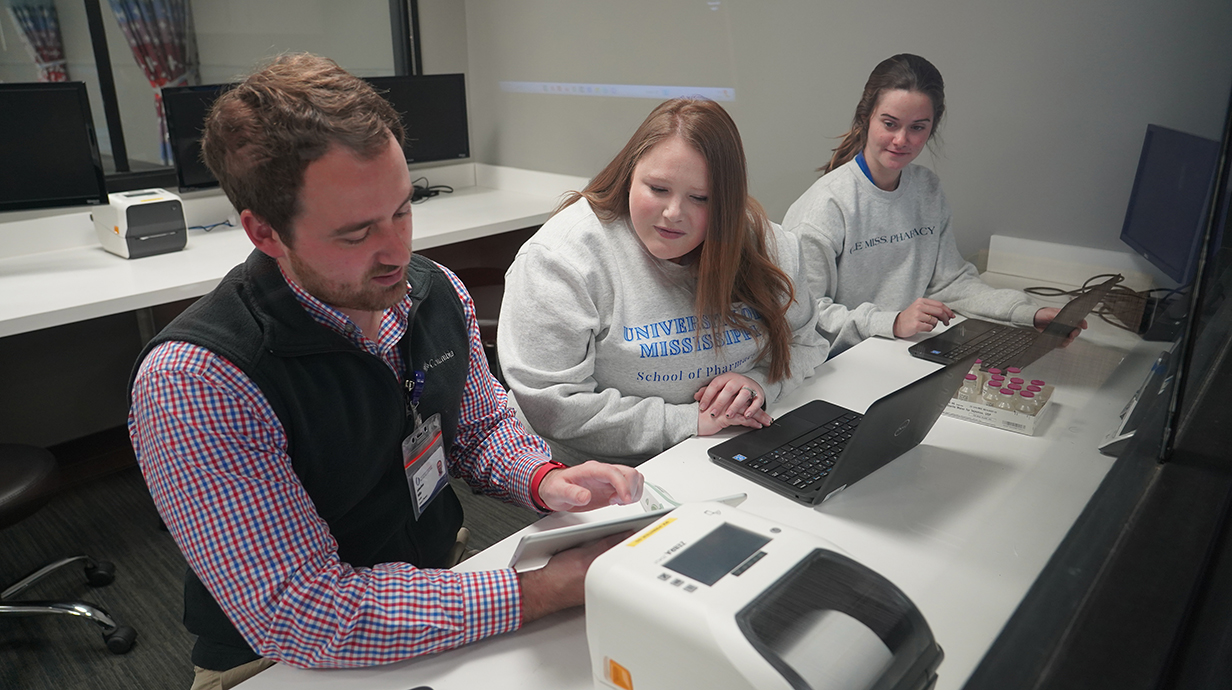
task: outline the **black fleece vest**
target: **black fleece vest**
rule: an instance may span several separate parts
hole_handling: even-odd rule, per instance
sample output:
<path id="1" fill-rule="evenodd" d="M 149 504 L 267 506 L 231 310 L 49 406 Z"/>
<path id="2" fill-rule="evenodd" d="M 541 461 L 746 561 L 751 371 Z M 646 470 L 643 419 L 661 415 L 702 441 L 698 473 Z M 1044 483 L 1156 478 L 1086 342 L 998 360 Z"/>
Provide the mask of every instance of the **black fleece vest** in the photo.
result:
<path id="1" fill-rule="evenodd" d="M 462 520 L 461 504 L 448 486 L 416 521 L 402 464 L 401 443 L 415 425 L 407 414 L 405 386 L 381 359 L 355 347 L 342 335 L 313 321 L 294 296 L 272 259 L 255 250 L 245 262 L 228 273 L 218 287 L 175 319 L 144 349 L 137 367 L 153 347 L 166 341 L 184 341 L 202 346 L 234 363 L 257 385 L 284 427 L 294 470 L 336 540 L 340 561 L 365 568 L 383 562 L 408 562 L 420 567 L 444 567 Z M 462 303 L 443 272 L 432 262 L 415 255 L 408 270 L 413 305 L 408 330 L 400 344 L 407 369 L 425 371 L 425 381 L 418 407 L 421 418 L 440 413 L 446 453 L 452 449 L 469 362 L 469 338 Z M 258 658 L 190 567 L 186 574 L 184 619 L 187 629 L 198 636 L 192 657 L 195 665 L 221 671 Z"/>

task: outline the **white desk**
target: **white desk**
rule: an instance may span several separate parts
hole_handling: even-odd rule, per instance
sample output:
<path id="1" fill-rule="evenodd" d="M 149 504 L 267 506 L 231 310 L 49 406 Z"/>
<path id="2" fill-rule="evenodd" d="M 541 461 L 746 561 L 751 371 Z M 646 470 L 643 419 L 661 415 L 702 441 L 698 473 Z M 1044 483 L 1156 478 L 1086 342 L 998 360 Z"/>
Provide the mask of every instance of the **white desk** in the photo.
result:
<path id="1" fill-rule="evenodd" d="M 210 232 L 191 230 L 185 251 L 128 261 L 103 250 L 96 240 L 88 211 L 0 224 L 0 245 L 23 248 L 0 259 L 0 337 L 201 296 L 215 287 L 228 270 L 243 261 L 253 248 L 241 228 L 220 227 Z M 412 171 L 412 177 L 427 176 L 432 184 L 451 184 L 456 192 L 435 197 L 413 206 L 414 249 L 424 249 L 542 224 L 567 190 L 581 189 L 588 181 L 584 178 L 468 163 Z M 221 222 L 234 213 L 224 198 L 216 195 L 186 199 L 185 210 L 189 226 Z"/>
<path id="2" fill-rule="evenodd" d="M 708 462 L 706 448 L 734 434 L 688 440 L 640 466 L 648 480 L 668 489 L 679 501 L 698 500 L 744 491 L 750 496 L 740 508 L 825 537 L 899 586 L 921 610 L 946 656 L 939 669 L 938 689 L 952 690 L 964 684 L 1097 487 L 1113 461 L 1095 450 L 1162 347 L 1095 321 L 1089 331 L 1067 350 L 1053 352 L 1029 368 L 1027 374 L 1057 384 L 1052 412 L 1039 435 L 1028 437 L 943 417 L 921 445 L 818 508 L 803 507 Z M 380 667 L 354 670 L 308 671 L 278 665 L 241 686 L 246 690 L 351 687 L 367 690 L 403 690 L 424 684 L 436 690 L 458 690 L 499 685 L 510 690 L 588 689 L 592 686 L 583 612 L 574 609 L 536 622 L 521 631 L 430 657 Z M 906 343 L 873 338 L 824 364 L 805 385 L 771 409 L 778 414 L 818 396 L 861 412 L 876 398 L 938 367 L 907 355 Z M 462 564 L 467 569 L 497 568 L 508 562 L 517 534 Z M 553 515 L 528 530 L 592 519 L 584 515 Z M 626 506 L 606 511 L 637 511 L 638 507 Z"/>

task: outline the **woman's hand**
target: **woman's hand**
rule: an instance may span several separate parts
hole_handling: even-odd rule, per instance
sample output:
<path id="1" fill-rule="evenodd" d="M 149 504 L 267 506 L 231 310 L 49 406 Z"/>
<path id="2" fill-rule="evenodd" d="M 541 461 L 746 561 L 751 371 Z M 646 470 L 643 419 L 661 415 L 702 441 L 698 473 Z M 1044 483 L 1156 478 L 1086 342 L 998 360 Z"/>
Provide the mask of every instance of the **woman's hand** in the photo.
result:
<path id="1" fill-rule="evenodd" d="M 773 420 L 762 407 L 765 401 L 765 395 L 761 386 L 754 380 L 741 374 L 727 373 L 714 378 L 705 386 L 698 390 L 694 397 L 699 402 L 698 425 L 698 434 L 704 436 L 713 434 L 729 426 L 738 425 L 759 428 L 771 424 Z"/>
<path id="2" fill-rule="evenodd" d="M 950 308 L 940 301 L 924 298 L 919 298 L 898 314 L 894 322 L 893 331 L 895 337 L 906 338 L 921 332 L 931 332 L 939 321 L 948 326 L 950 320 L 954 318 L 954 313 Z"/>
<path id="3" fill-rule="evenodd" d="M 1034 320 L 1034 325 L 1037 330 L 1044 331 L 1050 324 L 1060 311 L 1059 308 L 1052 307 L 1050 308 L 1041 308 L 1035 313 Z M 1081 331 L 1088 328 L 1088 322 L 1084 319 L 1079 326 L 1070 333 L 1060 347 L 1067 347 L 1077 338 Z"/>

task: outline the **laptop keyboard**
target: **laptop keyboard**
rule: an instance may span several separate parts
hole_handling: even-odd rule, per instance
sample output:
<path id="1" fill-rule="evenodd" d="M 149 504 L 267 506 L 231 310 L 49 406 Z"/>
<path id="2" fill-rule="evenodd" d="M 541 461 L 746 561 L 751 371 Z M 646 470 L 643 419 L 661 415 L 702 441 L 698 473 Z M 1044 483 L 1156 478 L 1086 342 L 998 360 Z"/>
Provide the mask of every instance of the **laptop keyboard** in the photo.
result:
<path id="1" fill-rule="evenodd" d="M 973 352 L 977 352 L 982 360 L 981 368 L 999 367 L 1012 366 L 1030 347 L 1038 337 L 1038 332 L 1020 328 L 1004 326 L 995 326 L 942 354 L 954 362 Z"/>
<path id="2" fill-rule="evenodd" d="M 828 476 L 834 464 L 859 425 L 862 415 L 849 412 L 827 424 L 772 451 L 745 463 L 748 468 L 761 472 L 767 477 L 790 487 L 796 492 L 809 490 Z"/>

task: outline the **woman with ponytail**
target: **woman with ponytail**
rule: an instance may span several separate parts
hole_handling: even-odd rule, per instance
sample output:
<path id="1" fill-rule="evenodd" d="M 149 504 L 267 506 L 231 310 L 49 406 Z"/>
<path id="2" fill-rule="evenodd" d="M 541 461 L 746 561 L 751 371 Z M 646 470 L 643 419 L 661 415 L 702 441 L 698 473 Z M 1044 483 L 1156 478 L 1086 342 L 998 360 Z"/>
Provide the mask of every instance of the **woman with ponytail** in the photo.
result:
<path id="1" fill-rule="evenodd" d="M 591 457 L 635 465 L 692 435 L 710 435 L 732 424 L 757 428 L 772 422 L 763 407 L 807 377 L 825 360 L 828 347 L 816 328 L 816 303 L 802 279 L 799 242 L 769 221 L 759 204 L 748 195 L 746 164 L 739 133 L 729 115 L 714 101 L 684 98 L 664 102 L 651 113 L 616 157 L 582 191 L 573 193 L 519 252 L 508 272 L 498 334 L 498 350 L 503 374 L 526 420 L 551 444 L 554 458 L 572 464 Z"/>
<path id="2" fill-rule="evenodd" d="M 833 345 L 832 356 L 871 336 L 906 337 L 932 330 L 940 322 L 948 325 L 956 310 L 964 314 L 1043 329 L 1056 315 L 1058 308 L 1039 308 L 1021 291 L 995 289 L 982 282 L 975 267 L 960 256 L 951 228 L 951 213 L 935 173 L 913 162 L 938 131 L 945 109 L 943 76 L 929 61 L 915 55 L 901 53 L 879 63 L 868 79 L 848 133 L 843 137 L 821 177 L 788 210 L 782 227 L 800 237 L 810 287 L 819 300 L 819 327 Z"/>

